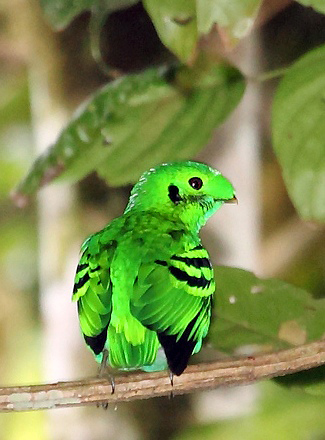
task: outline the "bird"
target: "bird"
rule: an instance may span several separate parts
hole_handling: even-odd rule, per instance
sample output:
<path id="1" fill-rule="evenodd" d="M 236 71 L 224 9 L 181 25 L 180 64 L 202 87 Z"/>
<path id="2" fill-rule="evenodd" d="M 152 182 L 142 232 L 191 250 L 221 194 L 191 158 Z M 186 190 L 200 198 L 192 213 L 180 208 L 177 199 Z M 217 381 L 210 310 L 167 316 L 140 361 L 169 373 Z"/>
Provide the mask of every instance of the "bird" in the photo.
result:
<path id="1" fill-rule="evenodd" d="M 208 332 L 215 289 L 213 270 L 208 252 L 201 243 L 199 232 L 210 216 L 226 203 L 237 203 L 234 187 L 220 172 L 203 163 L 191 161 L 179 161 L 159 165 L 146 171 L 134 186 L 124 213 L 99 231 L 89 236 L 81 246 L 81 256 L 76 272 L 72 300 L 76 301 L 80 325 L 85 342 L 93 353 L 97 362 L 122 370 L 133 370 L 156 371 L 169 369 L 171 375 L 181 375 L 186 368 L 192 355 L 200 351 L 202 343 Z"/>

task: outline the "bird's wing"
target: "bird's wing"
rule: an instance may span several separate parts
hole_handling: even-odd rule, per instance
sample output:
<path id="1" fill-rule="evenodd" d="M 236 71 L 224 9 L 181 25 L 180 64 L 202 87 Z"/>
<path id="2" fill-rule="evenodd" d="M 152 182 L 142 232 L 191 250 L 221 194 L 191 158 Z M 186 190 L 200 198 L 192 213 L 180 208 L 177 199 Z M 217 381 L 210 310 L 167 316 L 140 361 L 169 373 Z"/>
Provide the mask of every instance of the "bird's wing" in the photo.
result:
<path id="1" fill-rule="evenodd" d="M 134 287 L 131 303 L 132 314 L 146 327 L 157 332 L 159 340 L 164 349 L 170 369 L 174 373 L 178 375 L 186 368 L 189 358 L 193 352 L 197 352 L 200 348 L 202 340 L 206 335 L 208 330 L 211 316 L 212 298 L 215 288 L 213 272 L 207 251 L 200 245 L 182 253 L 173 255 L 169 259 L 155 260 L 154 264 L 142 264 Z"/>
<path id="2" fill-rule="evenodd" d="M 103 243 L 104 234 L 98 233 L 86 239 L 82 247 L 83 252 L 76 273 L 72 300 L 78 302 L 78 313 L 81 327 L 86 343 L 96 355 L 102 352 L 107 338 L 107 329 L 111 317 L 112 307 L 112 285 L 110 277 L 110 269 L 111 263 L 116 247 L 116 243 L 114 240 L 108 241 L 106 236 L 106 241 Z"/>

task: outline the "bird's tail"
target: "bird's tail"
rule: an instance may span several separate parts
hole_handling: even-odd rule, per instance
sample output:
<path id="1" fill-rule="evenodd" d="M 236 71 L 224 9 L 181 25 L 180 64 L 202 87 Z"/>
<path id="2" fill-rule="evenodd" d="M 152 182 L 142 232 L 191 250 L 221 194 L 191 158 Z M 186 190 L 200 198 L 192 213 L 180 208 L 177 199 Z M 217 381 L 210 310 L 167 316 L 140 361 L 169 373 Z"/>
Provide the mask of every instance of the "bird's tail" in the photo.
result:
<path id="1" fill-rule="evenodd" d="M 159 346 L 159 342 L 155 332 L 145 329 L 144 343 L 134 345 L 126 339 L 124 332 L 116 332 L 115 326 L 109 326 L 107 336 L 107 346 L 109 353 L 109 362 L 111 366 L 121 369 L 137 369 L 146 366 L 150 366 L 155 362 Z"/>

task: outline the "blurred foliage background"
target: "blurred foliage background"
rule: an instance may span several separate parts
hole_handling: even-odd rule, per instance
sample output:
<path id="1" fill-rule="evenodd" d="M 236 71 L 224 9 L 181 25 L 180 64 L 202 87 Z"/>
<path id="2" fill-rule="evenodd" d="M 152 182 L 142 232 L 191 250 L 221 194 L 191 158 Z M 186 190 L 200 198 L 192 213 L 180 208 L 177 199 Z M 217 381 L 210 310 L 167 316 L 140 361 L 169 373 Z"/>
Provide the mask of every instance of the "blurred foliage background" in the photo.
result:
<path id="1" fill-rule="evenodd" d="M 236 186 L 240 203 L 237 210 L 218 215 L 207 227 L 203 237 L 215 263 L 235 266 L 254 271 L 260 276 L 276 277 L 297 287 L 297 298 L 303 298 L 300 288 L 321 300 L 325 295 L 324 211 L 324 107 L 316 108 L 317 124 L 312 126 L 317 148 L 298 152 L 302 163 L 317 162 L 319 173 L 315 188 L 320 188 L 314 205 L 308 203 L 315 195 L 297 191 L 279 165 L 285 166 L 285 160 L 271 122 L 272 102 L 281 76 L 297 59 L 325 42 L 324 1 L 310 2 L 314 8 L 286 0 L 232 2 L 234 8 L 223 17 L 217 5 L 210 15 L 194 16 L 195 2 L 114 1 L 76 2 L 27 0 L 2 0 L 0 7 L 0 208 L 0 367 L 1 385 L 23 384 L 70 379 L 95 374 L 97 367 L 82 343 L 74 307 L 70 302 L 74 274 L 80 244 L 86 235 L 97 230 L 123 211 L 131 184 L 143 169 L 160 161 L 182 157 L 195 157 L 220 169 Z M 95 408 L 70 409 L 45 412 L 0 415 L 0 440 L 25 439 L 171 439 L 302 439 L 325 439 L 325 400 L 321 388 L 305 387 L 316 376 L 324 383 L 324 368 L 312 371 L 306 380 L 299 376 L 291 389 L 284 386 L 285 380 L 228 390 L 219 390 L 187 396 L 121 404 L 104 412 Z M 48 182 L 61 171 L 60 140 L 52 156 L 45 153 L 37 168 L 30 168 L 36 157 L 55 142 L 62 127 L 67 126 L 60 139 L 68 157 L 83 156 L 84 138 L 100 135 L 109 147 L 111 133 L 105 131 L 106 118 L 97 126 L 87 113 L 84 122 L 69 125 L 70 118 L 77 107 L 103 86 L 123 74 L 135 76 L 125 104 L 109 89 L 113 99 L 117 99 L 121 120 L 112 125 L 113 135 L 122 139 L 113 161 L 105 156 L 107 167 L 95 166 L 96 144 L 81 165 L 70 160 L 74 184 L 64 182 L 41 190 L 37 198 L 31 196 L 40 184 Z M 192 122 L 197 142 L 191 132 L 183 151 L 174 139 L 175 127 L 170 130 L 168 142 L 163 139 L 144 153 L 134 154 L 150 137 L 148 133 L 169 117 L 179 118 L 179 108 L 185 113 L 184 126 Z M 311 114 L 300 101 L 292 103 L 282 83 L 284 98 L 277 96 L 277 115 L 282 121 L 298 106 L 302 115 Z M 226 61 L 237 67 L 237 73 L 226 66 L 216 81 L 200 63 L 202 52 L 214 66 Z M 318 76 L 314 92 L 324 99 L 324 55 L 317 56 Z M 147 69 L 163 65 L 168 74 L 153 81 Z M 216 320 L 210 344 L 229 328 Z M 241 73 L 245 76 L 248 86 L 240 106 Z M 176 14 L 168 29 L 164 28 L 164 13 L 170 18 L 168 7 Z M 301 69 L 312 77 L 314 60 L 307 60 Z M 143 118 L 138 120 L 128 114 L 128 104 L 135 101 L 135 113 Z M 184 100 L 183 91 L 195 87 L 193 101 Z M 134 126 L 126 146 L 122 143 L 125 128 Z M 16 205 L 27 205 L 18 209 L 8 195 L 22 181 L 15 195 Z M 230 303 L 220 301 L 221 317 L 227 315 Z M 109 184 L 93 172 L 76 183 L 76 179 L 96 168 Z M 231 282 L 226 279 L 219 286 L 228 293 Z M 210 346 L 202 355 L 203 360 L 214 356 Z M 200 101 L 205 113 L 195 114 L 194 110 Z M 142 90 L 142 79 L 149 75 L 147 86 Z M 149 97 L 147 108 L 137 108 Z M 318 333 L 325 334 L 319 318 Z M 236 110 L 226 122 L 221 124 L 236 106 Z M 32 169 L 27 180 L 22 180 L 28 169 Z M 293 340 L 301 340 L 298 328 Z M 295 209 L 309 221 L 302 221 Z M 280 304 L 286 308 L 286 295 Z M 215 99 L 209 100 L 212 89 Z"/>

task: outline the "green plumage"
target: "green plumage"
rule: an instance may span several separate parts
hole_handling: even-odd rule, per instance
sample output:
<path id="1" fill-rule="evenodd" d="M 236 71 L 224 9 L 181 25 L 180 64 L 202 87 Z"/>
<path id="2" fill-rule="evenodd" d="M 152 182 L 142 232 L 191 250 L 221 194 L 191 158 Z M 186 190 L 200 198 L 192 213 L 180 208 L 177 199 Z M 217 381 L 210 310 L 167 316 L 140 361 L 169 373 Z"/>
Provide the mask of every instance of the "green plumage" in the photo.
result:
<path id="1" fill-rule="evenodd" d="M 77 301 L 80 324 L 86 343 L 92 350 L 98 361 L 102 360 L 102 352 L 106 347 L 109 352 L 109 362 L 111 366 L 123 369 L 141 368 L 151 370 L 165 368 L 157 354 L 159 347 L 163 347 L 170 370 L 179 376 L 186 368 L 190 355 L 200 350 L 202 342 L 208 331 L 211 314 L 212 299 L 215 289 L 213 272 L 207 251 L 202 247 L 198 234 L 199 230 L 209 217 L 225 202 L 236 201 L 233 187 L 220 173 L 203 164 L 192 162 L 180 162 L 171 164 L 164 164 L 145 173 L 133 189 L 127 208 L 122 216 L 114 220 L 102 230 L 89 237 L 82 246 L 82 255 L 76 272 L 73 300 Z"/>

